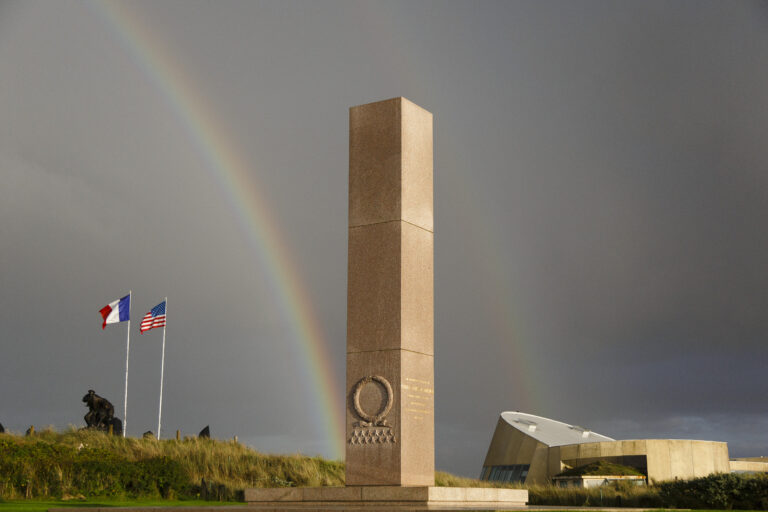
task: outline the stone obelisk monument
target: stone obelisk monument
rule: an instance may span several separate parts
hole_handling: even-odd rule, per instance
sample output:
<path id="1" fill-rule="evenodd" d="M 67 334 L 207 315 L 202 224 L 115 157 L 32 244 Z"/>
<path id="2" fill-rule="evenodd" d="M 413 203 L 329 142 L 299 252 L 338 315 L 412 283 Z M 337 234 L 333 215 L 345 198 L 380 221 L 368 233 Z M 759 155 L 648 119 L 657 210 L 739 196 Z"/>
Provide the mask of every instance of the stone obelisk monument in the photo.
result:
<path id="1" fill-rule="evenodd" d="M 244 494 L 250 510 L 357 511 L 404 510 L 413 511 L 505 509 L 526 504 L 529 492 L 517 489 L 434 487 L 434 448 L 433 177 L 433 114 L 401 97 L 350 108 L 349 145 L 349 205 L 346 412 L 346 487 L 301 487 L 247 489 Z"/>
<path id="2" fill-rule="evenodd" d="M 346 472 L 346 485 L 434 486 L 434 388 L 433 241 L 433 115 L 402 97 L 350 108 L 349 142 L 349 236 L 348 241 Z"/>

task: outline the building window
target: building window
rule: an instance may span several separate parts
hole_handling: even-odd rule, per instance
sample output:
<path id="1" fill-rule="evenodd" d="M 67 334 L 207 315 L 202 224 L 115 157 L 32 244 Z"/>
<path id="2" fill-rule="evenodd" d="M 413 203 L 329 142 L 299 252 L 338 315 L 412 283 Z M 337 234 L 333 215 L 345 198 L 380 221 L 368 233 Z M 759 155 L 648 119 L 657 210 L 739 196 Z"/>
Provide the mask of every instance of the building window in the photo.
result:
<path id="1" fill-rule="evenodd" d="M 518 464 L 516 465 L 511 465 L 484 467 L 483 470 L 481 479 L 491 481 L 515 483 L 523 483 L 528 475 L 529 465 Z"/>

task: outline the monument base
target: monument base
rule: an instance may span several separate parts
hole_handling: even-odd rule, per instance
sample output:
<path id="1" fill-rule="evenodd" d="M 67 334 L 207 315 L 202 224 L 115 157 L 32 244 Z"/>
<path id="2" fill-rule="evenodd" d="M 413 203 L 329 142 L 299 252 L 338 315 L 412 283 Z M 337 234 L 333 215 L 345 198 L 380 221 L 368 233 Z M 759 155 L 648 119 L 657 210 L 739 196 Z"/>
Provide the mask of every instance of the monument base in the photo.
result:
<path id="1" fill-rule="evenodd" d="M 524 508 L 528 500 L 528 491 L 523 489 L 438 487 L 365 486 L 350 486 L 344 487 L 270 488 L 249 489 L 245 491 L 245 500 L 249 505 L 249 509 L 282 511 L 289 510 L 318 511 L 341 510 L 362 510 L 374 512 L 380 510 L 429 511 L 470 510 L 508 510 L 512 508 Z"/>

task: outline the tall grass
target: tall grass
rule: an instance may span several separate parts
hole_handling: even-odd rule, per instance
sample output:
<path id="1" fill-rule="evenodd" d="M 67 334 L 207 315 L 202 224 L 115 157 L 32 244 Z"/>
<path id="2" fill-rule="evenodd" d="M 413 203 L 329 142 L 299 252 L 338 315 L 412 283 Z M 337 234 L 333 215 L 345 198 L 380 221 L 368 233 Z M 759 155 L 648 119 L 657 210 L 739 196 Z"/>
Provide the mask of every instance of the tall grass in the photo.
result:
<path id="1" fill-rule="evenodd" d="M 265 455 L 236 442 L 189 438 L 182 441 L 124 438 L 93 431 L 71 429 L 60 433 L 49 428 L 31 436 L 0 434 L 0 499 L 39 498 L 57 498 L 82 495 L 86 497 L 243 500 L 243 489 L 257 487 L 315 486 L 344 486 L 344 463 L 299 455 Z M 671 507 L 720 509 L 741 508 L 768 510 L 768 475 L 718 474 L 686 481 L 664 482 L 649 486 L 636 486 L 623 481 L 595 488 L 561 488 L 548 484 L 527 486 L 530 505 L 632 507 L 642 508 Z M 444 472 L 436 472 L 436 486 L 526 488 L 518 484 L 505 484 L 458 477 Z"/>
<path id="2" fill-rule="evenodd" d="M 439 487 L 470 487 L 493 488 L 526 488 L 522 483 L 504 483 L 492 481 L 486 481 L 469 478 L 461 477 L 446 472 L 436 471 L 435 474 L 435 485 Z"/>
<path id="3" fill-rule="evenodd" d="M 639 485 L 633 485 L 627 482 L 614 482 L 600 487 L 584 488 L 569 487 L 564 488 L 550 484 L 535 485 L 529 486 L 529 505 L 568 506 L 617 507 L 648 508 L 658 508 L 664 505 L 657 488 L 653 486 Z"/>
<path id="4" fill-rule="evenodd" d="M 0 498 L 39 497 L 60 497 L 64 495 L 154 497 L 187 497 L 212 496 L 227 499 L 239 499 L 244 488 L 257 487 L 303 486 L 344 485 L 344 465 L 340 462 L 324 460 L 320 457 L 265 455 L 236 442 L 189 438 L 182 441 L 145 438 L 124 438 L 93 431 L 71 429 L 61 433 L 47 429 L 32 436 L 0 434 Z"/>

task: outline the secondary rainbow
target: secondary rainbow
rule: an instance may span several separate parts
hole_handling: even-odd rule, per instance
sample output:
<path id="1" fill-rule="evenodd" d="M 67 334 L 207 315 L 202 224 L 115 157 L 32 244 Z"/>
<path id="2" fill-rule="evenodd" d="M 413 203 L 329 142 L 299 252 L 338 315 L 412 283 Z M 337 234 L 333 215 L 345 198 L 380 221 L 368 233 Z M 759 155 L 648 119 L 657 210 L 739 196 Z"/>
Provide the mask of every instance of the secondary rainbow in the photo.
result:
<path id="1" fill-rule="evenodd" d="M 339 459 L 343 457 L 344 426 L 341 420 L 344 409 L 341 399 L 344 387 L 337 383 L 329 356 L 328 348 L 307 293 L 277 226 L 272 221 L 268 206 L 238 149 L 231 144 L 224 125 L 216 116 L 214 110 L 194 88 L 194 82 L 187 78 L 178 60 L 171 57 L 158 39 L 142 24 L 140 19 L 115 2 L 91 2 L 94 9 L 113 31 L 136 64 L 157 89 L 179 120 L 181 126 L 196 146 L 236 214 L 237 219 L 272 283 L 304 355 L 309 378 L 308 389 L 315 389 L 317 410 L 314 416 L 320 419 L 333 457 Z"/>
<path id="2" fill-rule="evenodd" d="M 491 333 L 495 339 L 490 340 L 486 350 L 493 350 L 509 369 L 499 379 L 506 379 L 511 402 L 504 406 L 535 413 L 546 413 L 554 393 L 548 379 L 541 378 L 547 367 L 534 350 L 534 330 L 530 329 L 522 297 L 510 277 L 510 263 L 502 258 L 507 253 L 501 249 L 499 233 L 506 233 L 510 228 L 480 201 L 463 213 L 473 227 L 464 231 L 467 241 L 465 245 L 474 248 L 478 279 L 477 284 L 488 298 L 492 309 L 478 314 L 492 329 Z M 415 96 L 439 86 L 420 79 L 425 75 L 418 70 L 424 64 L 413 59 L 414 52 L 390 27 L 398 25 L 395 9 L 385 2 L 377 3 L 360 2 L 355 12 L 366 17 L 360 25 L 369 28 L 367 40 L 377 43 L 368 50 L 375 51 L 378 67 L 397 74 L 407 97 L 413 90 Z M 465 195 L 483 197 L 485 193 L 469 172 L 449 174 L 454 166 L 444 166 L 439 169 L 441 181 L 453 181 L 454 189 L 474 192 Z M 440 144 L 446 147 L 461 147 L 462 141 L 458 139 L 441 139 Z M 451 132 L 441 132 L 441 137 L 451 137 Z M 436 168 L 440 165 L 436 159 Z"/>

